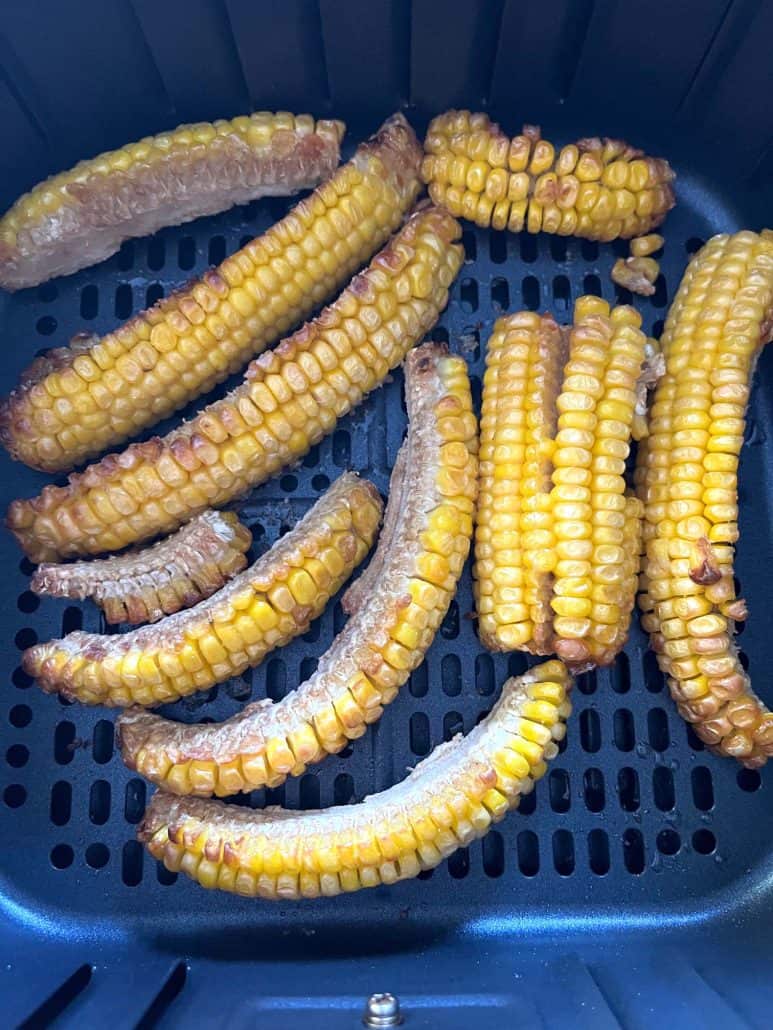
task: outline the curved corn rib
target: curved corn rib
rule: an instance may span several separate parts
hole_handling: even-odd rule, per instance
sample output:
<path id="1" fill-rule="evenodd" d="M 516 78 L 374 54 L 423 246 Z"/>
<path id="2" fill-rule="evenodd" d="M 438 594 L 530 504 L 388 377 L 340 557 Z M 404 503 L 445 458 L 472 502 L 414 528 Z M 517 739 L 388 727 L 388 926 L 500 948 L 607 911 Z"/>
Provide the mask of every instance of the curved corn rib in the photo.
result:
<path id="1" fill-rule="evenodd" d="M 127 705 L 156 705 L 210 687 L 260 663 L 268 652 L 304 632 L 369 551 L 381 519 L 382 503 L 374 486 L 349 472 L 338 479 L 289 534 L 285 535 L 261 558 L 206 601 L 148 626 L 120 635 L 103 636 L 82 631 L 26 650 L 22 665 L 46 692 L 57 692 L 86 704 Z"/>
<path id="2" fill-rule="evenodd" d="M 740 663 L 733 638 L 735 622 L 746 619 L 746 604 L 736 596 L 733 577 L 733 553 L 738 534 L 737 477 L 745 414 L 756 356 L 773 331 L 773 231 L 716 236 L 692 259 L 668 316 L 661 342 L 667 370 L 657 389 L 651 413 L 649 437 L 640 446 L 637 473 L 638 488 L 645 505 L 645 555 L 640 602 L 642 620 L 681 715 L 693 725 L 698 736 L 718 753 L 733 756 L 750 768 L 761 766 L 773 753 L 773 715 L 754 694 L 748 677 Z"/>
<path id="3" fill-rule="evenodd" d="M 624 464 L 629 453 L 637 386 L 645 356 L 646 338 L 639 328 L 641 317 L 630 307 L 614 308 L 595 297 L 581 297 L 576 303 L 574 325 L 568 334 L 568 358 L 560 330 L 551 317 L 525 312 L 498 321 L 488 349 L 481 424 L 481 492 L 478 506 L 474 576 L 481 640 L 492 650 L 522 649 L 537 654 L 556 653 L 574 669 L 611 663 L 627 637 L 638 569 L 640 508 L 635 498 L 625 498 Z"/>
<path id="4" fill-rule="evenodd" d="M 13 290 L 37 284 L 57 275 L 68 274 L 96 263 L 115 253 L 126 238 L 151 235 L 164 226 L 178 224 L 266 195 L 288 195 L 312 187 L 335 170 L 345 126 L 338 121 L 316 121 L 308 115 L 261 111 L 229 120 L 185 125 L 78 163 L 74 168 L 50 177 L 19 198 L 0 221 L 0 286 Z"/>
<path id="5" fill-rule="evenodd" d="M 33 365 L 0 410 L 0 438 L 13 457 L 41 470 L 67 470 L 148 427 L 215 386 L 328 298 L 394 231 L 418 194 L 420 150 L 412 130 L 400 114 L 387 121 L 377 136 L 359 147 L 354 157 L 268 231 L 189 286 L 185 286 L 87 348 L 56 352 L 54 369 L 47 363 Z"/>
<path id="6" fill-rule="evenodd" d="M 671 184 L 675 176 L 666 160 L 649 158 L 622 141 L 597 138 L 583 139 L 562 148 L 557 154 L 553 144 L 541 139 L 539 126 L 524 126 L 522 134 L 511 139 L 484 114 L 472 114 L 468 111 L 449 111 L 433 119 L 427 132 L 422 174 L 434 202 L 482 227 L 570 235 L 606 241 L 637 236 L 660 224 L 675 202 Z"/>
<path id="7" fill-rule="evenodd" d="M 193 519 L 173 535 L 148 548 L 106 560 L 65 564 L 42 564 L 34 573 L 30 586 L 37 594 L 81 600 L 91 598 L 103 609 L 107 623 L 113 624 L 125 622 L 136 624 L 155 621 L 206 599 L 245 568 L 252 535 L 233 512 L 207 510 Z"/>
<path id="8" fill-rule="evenodd" d="M 37 499 L 12 503 L 7 522 L 33 561 L 115 550 L 161 532 L 169 532 L 206 507 L 221 506 L 302 456 L 394 368 L 419 338 L 431 328 L 447 301 L 449 287 L 461 265 L 464 250 L 453 242 L 462 234 L 458 223 L 444 211 L 432 207 L 421 209 L 321 315 L 251 364 L 241 386 L 165 437 L 133 445 L 120 455 L 111 455 L 70 479 L 67 488 L 46 487 Z"/>
<path id="9" fill-rule="evenodd" d="M 449 606 L 469 549 L 477 479 L 477 437 L 465 362 L 436 344 L 427 344 L 409 354 L 406 364 L 406 394 L 410 422 L 408 435 L 393 473 L 383 535 L 363 586 L 355 582 L 347 606 L 354 613 L 309 680 L 276 704 L 261 699 L 222 724 L 180 725 L 142 711 L 127 711 L 118 722 L 124 760 L 146 777 L 177 793 L 224 795 L 282 783 L 288 775 L 300 775 L 308 765 L 342 749 L 350 739 L 359 738 L 379 716 L 424 657 Z"/>
<path id="10" fill-rule="evenodd" d="M 202 885 L 266 899 L 292 899 L 334 895 L 416 876 L 421 870 L 433 868 L 459 848 L 482 836 L 511 809 L 546 771 L 548 761 L 556 755 L 571 708 L 568 696 L 571 682 L 563 664 L 553 660 L 505 683 L 500 700 L 483 722 L 464 737 L 441 745 L 402 782 L 359 803 L 316 812 L 293 812 L 281 809 L 254 811 L 212 800 L 177 798 L 160 791 L 152 798 L 137 835 L 153 856 L 175 872 L 182 871 Z"/>

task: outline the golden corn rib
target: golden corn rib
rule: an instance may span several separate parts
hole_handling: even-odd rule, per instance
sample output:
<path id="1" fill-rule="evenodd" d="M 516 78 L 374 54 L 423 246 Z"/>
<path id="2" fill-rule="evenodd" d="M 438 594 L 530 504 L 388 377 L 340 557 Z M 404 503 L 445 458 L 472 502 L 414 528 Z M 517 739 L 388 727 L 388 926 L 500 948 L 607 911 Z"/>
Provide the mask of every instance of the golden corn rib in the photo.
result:
<path id="1" fill-rule="evenodd" d="M 738 462 L 743 439 L 745 413 L 756 357 L 773 332 L 773 231 L 716 236 L 692 259 L 669 313 L 661 342 L 667 369 L 655 393 L 648 437 L 639 450 L 637 485 L 645 507 L 644 543 L 645 555 L 640 602 L 642 619 L 681 715 L 693 724 L 697 735 L 718 753 L 733 756 L 749 767 L 759 767 L 773 754 L 773 715 L 755 695 L 738 656 L 733 638 L 735 623 L 746 618 L 746 605 L 736 594 L 733 577 L 734 545 L 738 538 Z"/>
<path id="2" fill-rule="evenodd" d="M 521 312 L 498 319 L 488 342 L 480 427 L 480 473 L 475 542 L 474 586 L 481 640 L 492 650 L 530 649 L 533 653 L 549 653 L 552 634 L 549 581 L 542 567 L 555 546 L 546 499 L 552 482 L 548 447 L 555 433 L 557 417 L 556 403 L 567 343 L 553 317 Z"/>
<path id="3" fill-rule="evenodd" d="M 553 456 L 553 486 L 550 496 L 556 543 L 552 602 L 555 653 L 575 667 L 610 664 L 625 641 L 635 594 L 635 577 L 638 572 L 639 546 L 634 552 L 636 564 L 632 576 L 626 551 L 626 522 L 636 509 L 635 501 L 626 501 L 624 471 L 630 448 L 637 384 L 645 357 L 646 338 L 640 327 L 642 318 L 632 307 L 620 306 L 610 310 L 608 303 L 593 297 L 581 297 L 577 302 L 562 390 L 557 403 L 559 416 Z"/>
<path id="4" fill-rule="evenodd" d="M 86 704 L 127 705 L 157 705 L 212 686 L 257 665 L 269 651 L 304 632 L 368 552 L 376 534 L 383 506 L 375 487 L 350 472 L 340 477 L 297 525 L 251 566 L 210 598 L 192 608 L 126 634 L 105 636 L 78 631 L 60 640 L 36 645 L 24 652 L 23 667 L 46 692 L 56 692 Z"/>
<path id="5" fill-rule="evenodd" d="M 571 682 L 563 664 L 552 660 L 505 684 L 499 701 L 486 718 L 466 736 L 441 745 L 400 783 L 357 804 L 322 811 L 296 812 L 280 809 L 253 811 L 214 800 L 178 798 L 160 791 L 152 798 L 137 835 L 152 855 L 172 871 L 182 871 L 202 885 L 250 896 L 282 900 L 334 895 L 416 876 L 421 870 L 433 868 L 459 848 L 482 836 L 511 809 L 546 771 L 548 761 L 556 755 L 571 708 L 568 696 Z"/>
<path id="6" fill-rule="evenodd" d="M 139 432 L 215 386 L 331 296 L 397 227 L 419 191 L 420 149 L 412 130 L 401 114 L 389 119 L 375 137 L 359 147 L 353 158 L 262 236 L 254 240 L 191 285 L 182 288 L 87 348 L 55 353 L 55 368 L 46 363 L 33 365 L 0 410 L 0 438 L 12 456 L 36 468 L 55 472 L 70 468 Z"/>
<path id="7" fill-rule="evenodd" d="M 614 308 L 596 297 L 578 298 L 567 345 L 552 317 L 526 313 L 505 317 L 496 324 L 488 350 L 481 423 L 481 486 L 478 506 L 474 577 L 481 640 L 492 650 L 520 649 L 539 654 L 555 652 L 574 668 L 611 663 L 626 639 L 634 599 L 639 550 L 636 541 L 642 514 L 635 498 L 625 499 L 624 468 L 629 451 L 637 387 L 645 356 L 646 338 L 639 328 L 641 319 L 631 307 Z M 634 544 L 633 559 L 626 547 Z"/>
<path id="8" fill-rule="evenodd" d="M 125 763 L 171 792 L 222 795 L 276 785 L 364 734 L 423 659 L 450 604 L 469 549 L 477 480 L 477 435 L 465 362 L 437 344 L 426 344 L 409 354 L 406 363 L 406 391 L 410 430 L 392 476 L 384 533 L 363 586 L 356 582 L 346 605 L 353 614 L 309 680 L 275 704 L 262 699 L 221 724 L 181 725 L 143 711 L 130 710 L 121 716 L 118 727 Z"/>
<path id="9" fill-rule="evenodd" d="M 108 624 L 152 622 L 203 601 L 244 569 L 247 563 L 246 552 L 252 543 L 252 535 L 233 512 L 207 510 L 194 518 L 176 533 L 148 548 L 100 561 L 40 565 L 33 575 L 30 586 L 37 594 L 81 600 L 92 598 L 103 610 Z"/>
<path id="10" fill-rule="evenodd" d="M 118 549 L 161 532 L 170 532 L 205 507 L 221 506 L 302 456 L 397 365 L 417 340 L 432 327 L 447 300 L 450 285 L 462 264 L 463 250 L 456 242 L 462 232 L 457 222 L 443 210 L 430 207 L 416 212 L 403 228 L 327 309 L 311 322 L 251 364 L 241 386 L 165 437 L 133 445 L 70 477 L 67 487 L 47 486 L 37 499 L 12 503 L 7 521 L 28 556 L 38 561 Z"/>
<path id="11" fill-rule="evenodd" d="M 432 120 L 426 136 L 422 175 L 433 201 L 480 226 L 529 233 L 545 232 L 603 240 L 637 236 L 660 224 L 674 203 L 673 172 L 665 160 L 648 157 L 620 140 L 587 138 L 557 150 L 541 136 L 539 126 L 524 126 L 522 134 L 511 139 L 484 114 L 473 114 L 468 111 L 448 111 Z"/>
<path id="12" fill-rule="evenodd" d="M 0 285 L 12 291 L 90 266 L 114 254 L 126 238 L 150 235 L 166 225 L 180 224 L 265 195 L 288 195 L 313 186 L 332 173 L 339 161 L 339 145 L 346 127 L 340 121 L 316 121 L 308 115 L 261 111 L 229 120 L 178 126 L 174 129 L 78 163 L 75 167 L 45 180 L 18 199 L 0 221 Z"/>

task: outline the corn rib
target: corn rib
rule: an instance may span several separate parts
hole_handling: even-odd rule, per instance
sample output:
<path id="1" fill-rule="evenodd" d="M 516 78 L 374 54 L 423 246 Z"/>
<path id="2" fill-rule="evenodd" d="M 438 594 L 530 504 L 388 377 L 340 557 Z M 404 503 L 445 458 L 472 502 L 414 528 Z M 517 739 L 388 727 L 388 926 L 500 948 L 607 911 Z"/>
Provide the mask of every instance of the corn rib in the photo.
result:
<path id="1" fill-rule="evenodd" d="M 426 136 L 422 175 L 434 202 L 484 228 L 572 235 L 601 241 L 639 236 L 660 224 L 674 203 L 673 172 L 665 160 L 647 157 L 621 140 L 584 138 L 557 151 L 552 144 L 541 138 L 539 126 L 524 126 L 522 134 L 511 139 L 484 114 L 473 114 L 468 111 L 448 111 L 432 120 Z"/>
<path id="2" fill-rule="evenodd" d="M 164 226 L 180 224 L 265 195 L 288 195 L 312 187 L 332 173 L 339 161 L 339 145 L 346 127 L 338 121 L 315 120 L 308 115 L 261 111 L 228 120 L 182 126 L 78 163 L 75 167 L 46 179 L 16 201 L 0 221 L 0 286 L 11 290 L 36 285 L 54 276 L 68 274 L 103 260 L 115 253 L 125 239 L 152 234 Z"/>
<path id="3" fill-rule="evenodd" d="M 738 538 L 738 466 L 750 388 L 757 354 L 773 333 L 773 231 L 714 236 L 692 259 L 669 313 L 661 342 L 667 370 L 655 392 L 648 437 L 639 448 L 637 486 L 645 508 L 644 540 L 645 556 L 639 603 L 643 613 L 642 621 L 681 715 L 694 725 L 696 734 L 717 753 L 735 757 L 747 767 L 760 767 L 773 753 L 773 715 L 756 696 L 739 658 L 733 637 L 736 622 L 746 619 L 746 603 L 736 596 L 733 574 L 734 545 Z"/>
<path id="4" fill-rule="evenodd" d="M 502 318 L 496 324 L 488 348 L 481 421 L 481 481 L 476 530 L 474 578 L 480 637 L 492 650 L 525 650 L 535 654 L 556 653 L 575 670 L 610 663 L 626 641 L 635 594 L 641 515 L 639 501 L 626 495 L 624 474 L 646 344 L 637 313 L 630 307 L 609 308 L 607 303 L 591 296 L 577 300 L 573 327 L 565 335 L 550 317 L 524 312 Z"/>
<path id="5" fill-rule="evenodd" d="M 211 597 L 192 608 L 126 634 L 105 636 L 77 631 L 60 640 L 36 645 L 24 652 L 23 667 L 46 692 L 56 692 L 83 703 L 125 706 L 132 704 L 152 706 L 213 686 L 258 664 L 270 650 L 305 632 L 367 553 L 375 537 L 382 512 L 382 503 L 374 486 L 349 472 L 341 476 L 296 526 L 250 567 Z"/>
<path id="6" fill-rule="evenodd" d="M 113 624 L 155 622 L 164 616 L 192 606 L 212 595 L 247 566 L 246 553 L 252 543 L 252 535 L 233 512 L 207 510 L 182 527 L 178 532 L 150 547 L 106 560 L 65 564 L 42 564 L 34 573 L 30 586 L 36 594 L 81 600 L 91 598 L 102 608 L 107 622 Z"/>
<path id="7" fill-rule="evenodd" d="M 171 792 L 221 796 L 269 785 L 273 787 L 364 734 L 423 659 L 450 604 L 469 549 L 477 480 L 477 426 L 472 412 L 469 381 L 464 359 L 448 356 L 441 345 L 427 344 L 409 354 L 406 363 L 406 396 L 410 422 L 408 434 L 393 472 L 383 534 L 370 567 L 344 600 L 352 615 L 311 678 L 276 704 L 261 699 L 221 724 L 181 725 L 140 710 L 124 712 L 117 725 L 126 764 Z"/>
<path id="8" fill-rule="evenodd" d="M 222 506 L 302 456 L 394 368 L 419 338 L 431 328 L 446 303 L 449 287 L 461 265 L 464 250 L 455 242 L 461 234 L 459 224 L 444 211 L 432 207 L 421 209 L 321 315 L 251 364 L 242 385 L 167 436 L 134 445 L 70 477 L 67 487 L 47 486 L 36 500 L 12 502 L 7 521 L 28 556 L 37 561 L 116 550 L 162 532 L 170 532 L 204 508 Z"/>
<path id="9" fill-rule="evenodd" d="M 499 701 L 485 720 L 465 737 L 441 745 L 400 783 L 359 803 L 317 812 L 296 812 L 280 809 L 254 811 L 200 798 L 178 798 L 160 791 L 153 796 L 137 835 L 152 855 L 171 870 L 184 872 L 203 886 L 275 900 L 329 896 L 406 879 L 434 867 L 459 848 L 482 836 L 511 810 L 545 772 L 548 761 L 556 755 L 571 708 L 568 696 L 571 682 L 563 664 L 552 660 L 505 684 Z"/>
<path id="10" fill-rule="evenodd" d="M 389 119 L 375 137 L 359 147 L 353 158 L 263 235 L 202 276 L 86 348 L 58 350 L 51 361 L 33 365 L 0 410 L 0 438 L 12 457 L 45 471 L 64 471 L 123 441 L 174 412 L 227 377 L 330 297 L 397 227 L 419 191 L 420 149 L 412 130 L 401 114 Z"/>

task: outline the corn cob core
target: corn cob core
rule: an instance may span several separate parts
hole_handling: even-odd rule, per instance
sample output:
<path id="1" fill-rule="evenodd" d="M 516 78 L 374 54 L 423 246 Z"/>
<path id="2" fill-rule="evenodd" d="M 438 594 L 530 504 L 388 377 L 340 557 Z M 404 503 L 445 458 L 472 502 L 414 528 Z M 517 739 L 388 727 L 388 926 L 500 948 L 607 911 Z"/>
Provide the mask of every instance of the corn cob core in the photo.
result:
<path id="1" fill-rule="evenodd" d="M 235 513 L 208 510 L 193 519 L 173 535 L 148 548 L 100 561 L 40 565 L 33 575 L 30 586 L 37 594 L 81 600 L 92 598 L 103 610 L 108 624 L 127 622 L 134 624 L 156 621 L 162 617 L 192 606 L 208 597 L 246 567 L 246 553 L 252 542 L 252 535 Z"/>
<path id="2" fill-rule="evenodd" d="M 645 354 L 646 338 L 640 329 L 641 317 L 630 307 L 613 308 L 596 297 L 579 297 L 567 344 L 553 318 L 524 311 L 498 320 L 488 346 L 481 421 L 481 472 L 477 519 L 474 575 L 480 637 L 491 650 L 526 650 L 540 655 L 555 652 L 574 669 L 610 663 L 624 644 L 629 627 L 638 565 L 641 507 L 635 497 L 625 497 L 624 469 L 629 452 L 637 385 Z"/>
<path id="3" fill-rule="evenodd" d="M 411 127 L 400 114 L 387 121 L 377 136 L 359 147 L 354 157 L 278 223 L 189 286 L 185 286 L 83 351 L 57 352 L 55 369 L 34 364 L 0 410 L 0 438 L 12 456 L 36 468 L 51 471 L 66 470 L 149 427 L 216 385 L 326 300 L 394 231 L 418 194 L 420 151 Z"/>
<path id="4" fill-rule="evenodd" d="M 310 679 L 275 704 L 261 699 L 222 724 L 180 725 L 146 712 L 131 710 L 118 719 L 123 759 L 133 768 L 171 792 L 224 795 L 277 785 L 364 734 L 423 659 L 450 604 L 469 549 L 477 481 L 477 435 L 465 362 L 436 344 L 426 344 L 410 354 L 406 362 L 406 390 L 410 429 L 393 472 L 384 529 L 370 567 L 344 598 L 351 617 Z"/>
<path id="5" fill-rule="evenodd" d="M 482 227 L 578 236 L 601 241 L 637 236 L 660 224 L 675 202 L 671 184 L 675 176 L 666 160 L 647 157 L 621 140 L 585 138 L 558 150 L 541 137 L 539 126 L 524 126 L 522 134 L 511 139 L 484 114 L 473 114 L 468 111 L 449 111 L 434 118 L 427 132 L 422 174 L 434 202 Z"/>
<path id="6" fill-rule="evenodd" d="M 37 499 L 12 503 L 7 521 L 30 558 L 39 561 L 70 555 L 110 551 L 173 529 L 207 507 L 222 506 L 302 456 L 394 368 L 419 338 L 431 328 L 447 301 L 448 289 L 461 265 L 464 250 L 455 242 L 462 233 L 457 222 L 441 209 L 429 207 L 416 212 L 404 227 L 326 310 L 273 350 L 252 363 L 241 386 L 165 437 L 134 445 L 70 477 L 68 487 L 47 486 Z"/>
<path id="7" fill-rule="evenodd" d="M 373 486 L 349 472 L 338 479 L 290 533 L 283 537 L 254 564 L 207 600 L 186 611 L 165 618 L 159 622 L 115 637 L 77 631 L 62 639 L 36 645 L 24 652 L 23 667 L 46 692 L 56 692 L 86 704 L 127 705 L 157 705 L 210 687 L 260 663 L 268 651 L 303 633 L 370 550 L 382 513 L 381 499 Z"/>
<path id="8" fill-rule="evenodd" d="M 505 684 L 500 699 L 489 715 L 467 736 L 442 744 L 402 782 L 359 803 L 317 812 L 293 812 L 276 808 L 256 812 L 211 800 L 175 797 L 160 791 L 153 796 L 137 835 L 152 855 L 173 871 L 182 871 L 202 885 L 269 899 L 292 899 L 334 895 L 416 876 L 423 869 L 433 868 L 459 848 L 482 836 L 512 808 L 546 771 L 548 761 L 556 755 L 571 708 L 568 696 L 571 682 L 563 664 L 552 660 Z"/>
<path id="9" fill-rule="evenodd" d="M 642 619 L 681 715 L 693 724 L 697 735 L 718 753 L 733 756 L 750 768 L 761 766 L 773 753 L 773 715 L 753 692 L 748 676 L 741 666 L 733 638 L 735 623 L 746 618 L 746 605 L 736 594 L 733 577 L 734 545 L 738 538 L 738 462 L 743 440 L 745 414 L 756 357 L 773 330 L 773 231 L 716 236 L 692 259 L 669 313 L 661 341 L 667 369 L 657 389 L 651 413 L 650 434 L 639 450 L 637 485 L 645 506 L 644 542 L 645 554 L 640 600 Z"/>

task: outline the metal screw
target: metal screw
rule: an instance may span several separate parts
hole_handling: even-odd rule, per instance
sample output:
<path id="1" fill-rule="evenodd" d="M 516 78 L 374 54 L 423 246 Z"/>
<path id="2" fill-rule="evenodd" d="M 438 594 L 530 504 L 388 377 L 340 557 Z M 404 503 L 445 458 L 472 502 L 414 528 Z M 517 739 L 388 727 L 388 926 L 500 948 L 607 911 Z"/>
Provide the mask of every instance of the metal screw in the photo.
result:
<path id="1" fill-rule="evenodd" d="M 376 1028 L 394 1027 L 401 1024 L 403 1020 L 398 999 L 390 993 L 375 993 L 368 998 L 362 1020 L 365 1027 Z"/>

